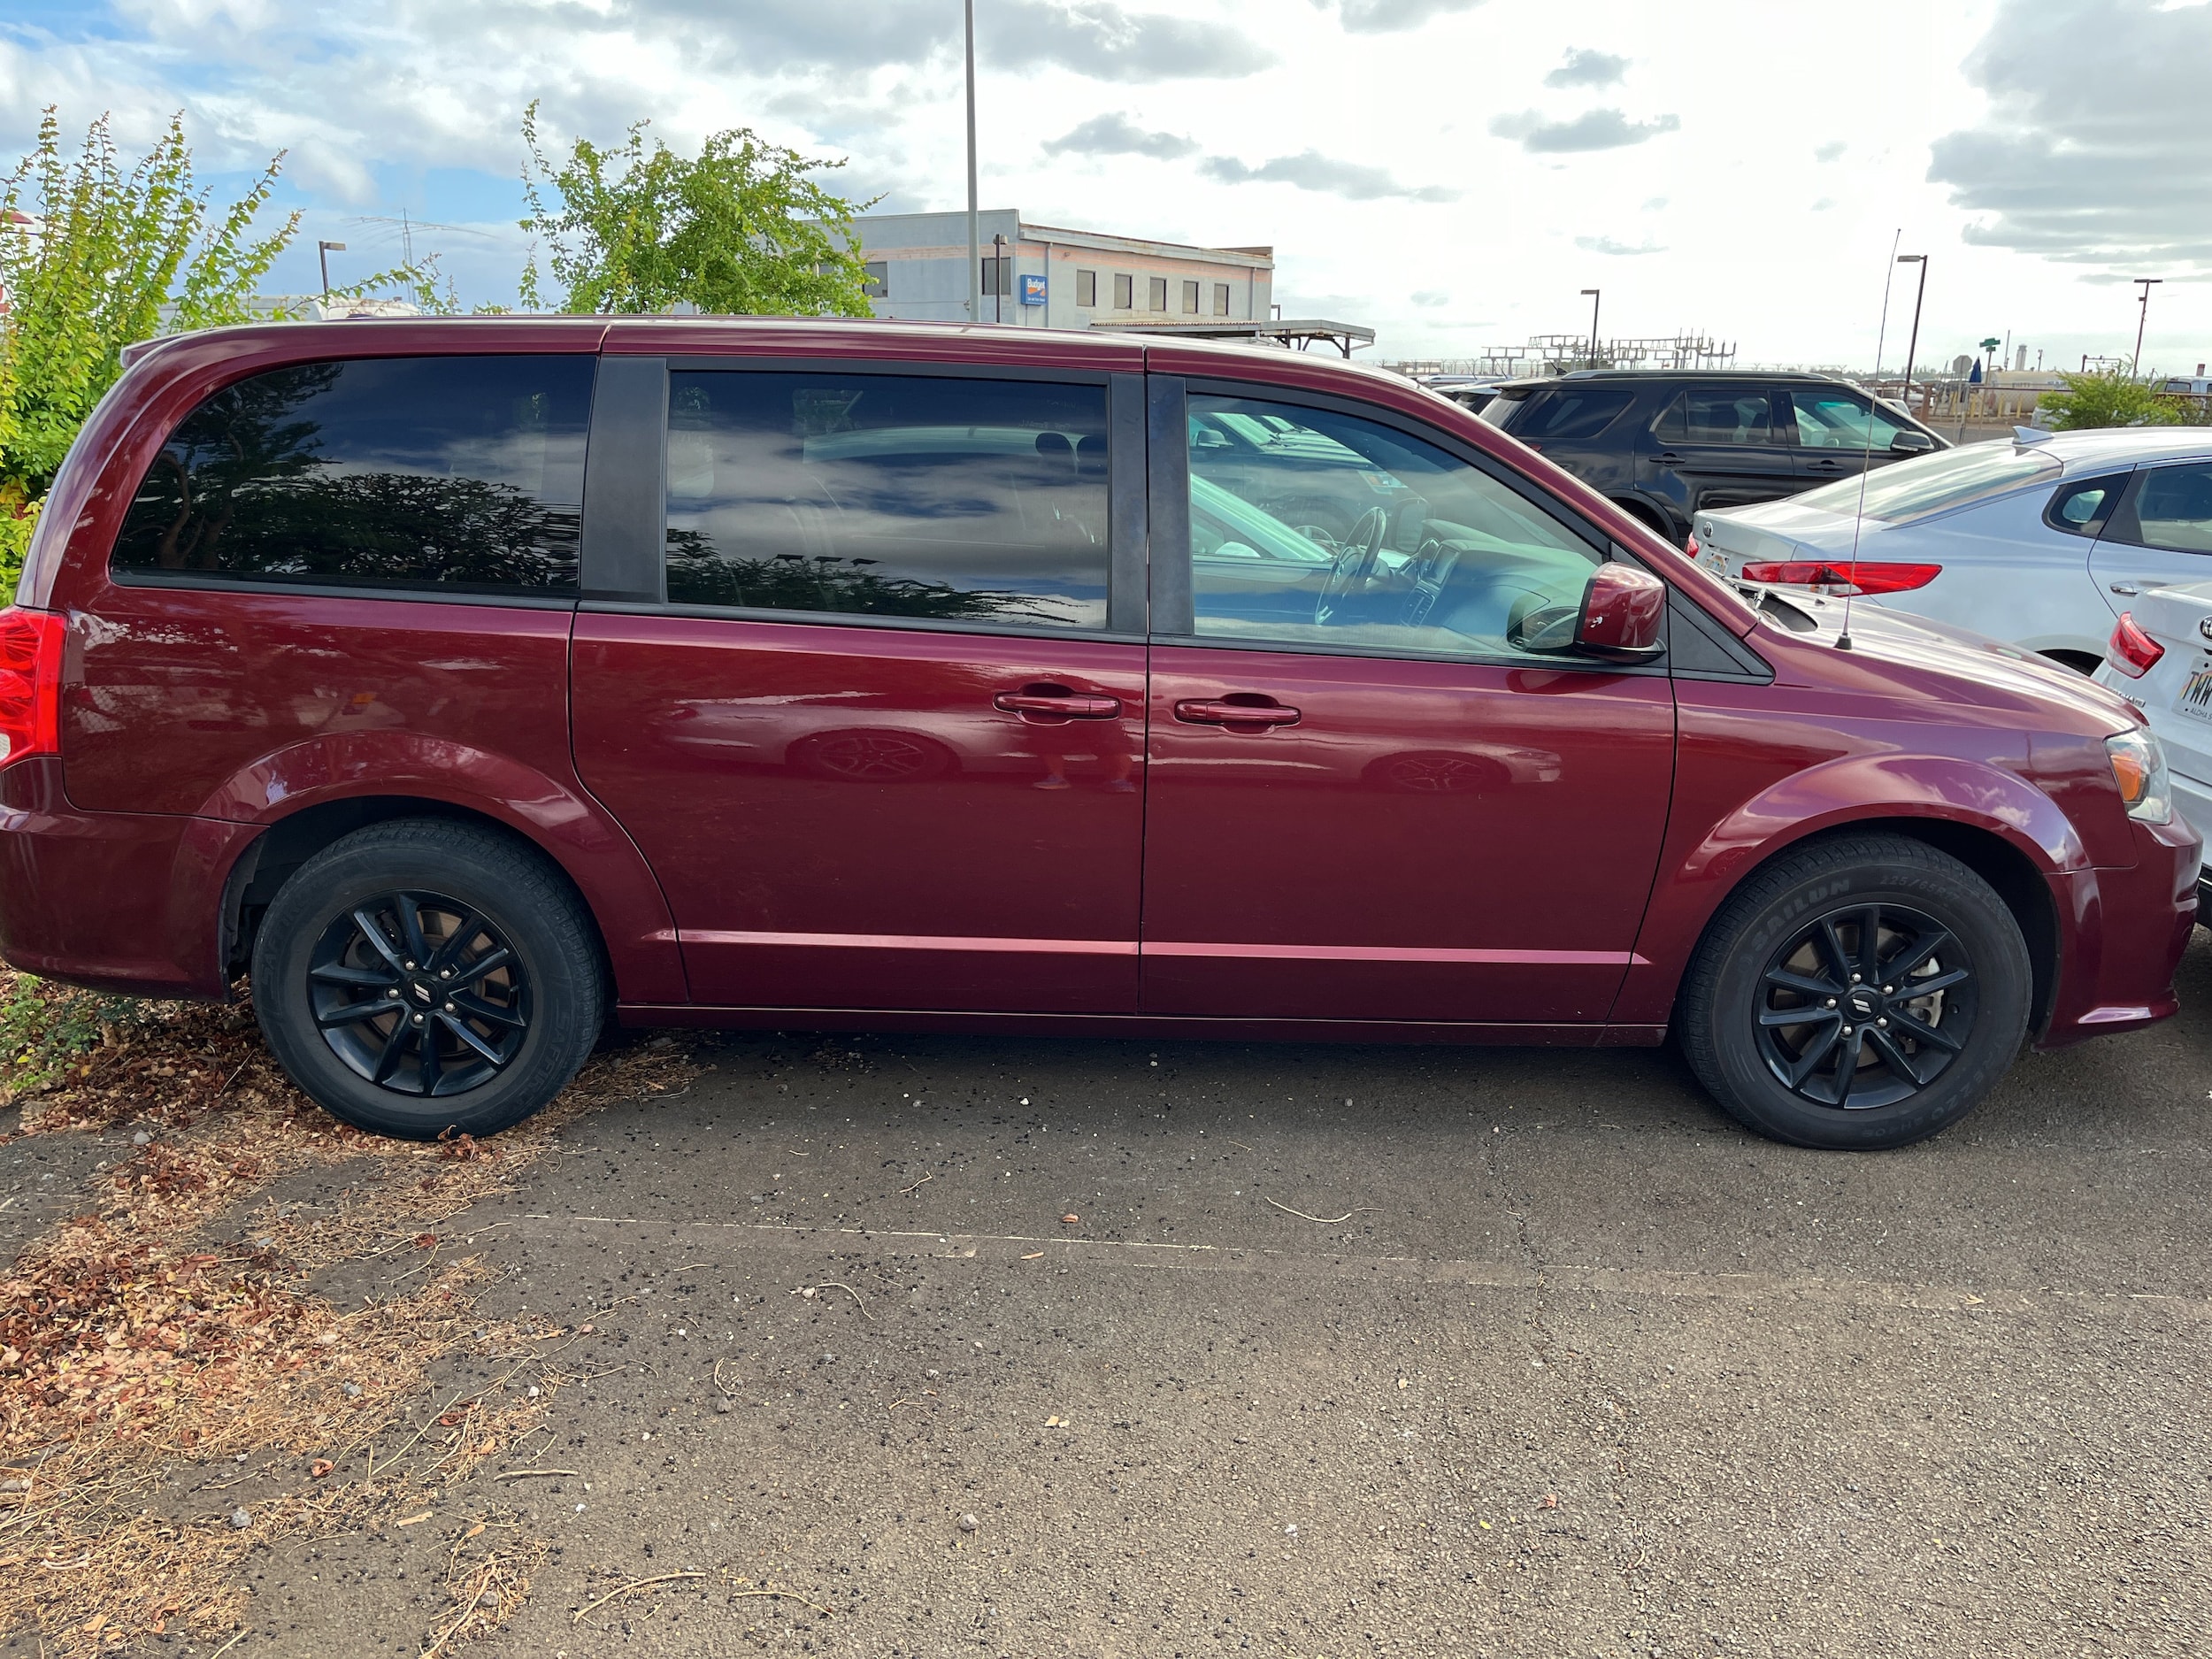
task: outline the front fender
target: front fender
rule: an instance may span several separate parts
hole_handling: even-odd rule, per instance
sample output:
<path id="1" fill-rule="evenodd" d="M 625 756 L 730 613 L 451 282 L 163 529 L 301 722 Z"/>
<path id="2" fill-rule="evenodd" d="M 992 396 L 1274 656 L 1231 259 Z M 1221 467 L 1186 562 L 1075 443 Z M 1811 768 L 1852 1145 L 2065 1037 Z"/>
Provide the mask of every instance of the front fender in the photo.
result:
<path id="1" fill-rule="evenodd" d="M 1822 832 L 1858 826 L 1872 829 L 1899 819 L 1935 819 L 1995 834 L 2025 857 L 2046 879 L 2090 870 L 2092 861 L 2076 828 L 2051 798 L 2016 774 L 1985 762 L 1947 757 L 1891 754 L 1845 756 L 1777 779 L 1729 812 L 1685 847 L 1671 835 L 1634 951 L 1640 962 L 1629 971 L 1611 1018 L 1617 1025 L 1666 1022 L 1688 959 L 1715 911 L 1747 875 L 1778 852 Z"/>
<path id="2" fill-rule="evenodd" d="M 199 808 L 197 817 L 268 826 L 310 807 L 361 796 L 410 796 L 475 812 L 505 825 L 553 858 L 574 882 L 593 913 L 606 944 L 620 1001 L 681 1002 L 688 1000 L 672 912 L 643 856 L 621 826 L 580 788 L 511 758 L 447 739 L 403 731 L 356 731 L 311 738 L 262 757 L 228 778 Z"/>

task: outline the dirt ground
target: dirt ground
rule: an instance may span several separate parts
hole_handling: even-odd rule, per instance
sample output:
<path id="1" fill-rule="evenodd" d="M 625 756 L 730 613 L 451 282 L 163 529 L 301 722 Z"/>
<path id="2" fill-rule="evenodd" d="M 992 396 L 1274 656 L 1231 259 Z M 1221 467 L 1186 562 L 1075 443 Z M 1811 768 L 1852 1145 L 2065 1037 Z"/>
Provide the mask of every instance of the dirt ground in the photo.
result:
<path id="1" fill-rule="evenodd" d="M 2024 1060 L 1980 1114 L 1930 1145 L 1871 1157 L 1798 1152 L 1750 1139 L 1718 1116 L 1665 1055 L 769 1036 L 683 1041 L 649 1087 L 600 1088 L 412 1238 L 313 1253 L 393 1177 L 391 1154 L 349 1142 L 295 1164 L 201 1231 L 248 1248 L 280 1216 L 306 1319 L 334 1321 L 327 1386 L 347 1372 L 348 1325 L 468 1263 L 461 1303 L 362 1449 L 307 1423 L 237 1457 L 163 1453 L 136 1524 L 201 1539 L 251 1513 L 223 1572 L 230 1611 L 164 1629 L 19 1631 L 0 1655 L 420 1655 L 459 1619 L 444 1649 L 497 1655 L 2166 1655 L 2212 1649 L 2212 1277 L 2206 1200 L 2212 1102 L 2212 935 L 2200 932 L 2181 972 L 2184 1017 L 2154 1031 Z M 99 1163 L 141 1156 L 127 1120 L 0 1144 L 0 1228 L 20 1248 L 83 1209 Z M 380 1446 L 409 1471 L 388 1494 L 359 1466 Z"/>

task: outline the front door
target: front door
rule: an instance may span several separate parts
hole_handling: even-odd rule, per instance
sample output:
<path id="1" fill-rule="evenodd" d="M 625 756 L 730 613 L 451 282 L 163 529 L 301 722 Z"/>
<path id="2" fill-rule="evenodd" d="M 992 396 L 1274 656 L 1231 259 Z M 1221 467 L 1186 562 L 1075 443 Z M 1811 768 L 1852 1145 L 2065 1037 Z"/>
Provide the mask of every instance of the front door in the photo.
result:
<path id="1" fill-rule="evenodd" d="M 1793 438 L 1796 474 L 1806 488 L 1860 474 L 1870 465 L 1879 467 L 1901 457 L 1901 453 L 1891 448 L 1900 435 L 1914 429 L 1878 410 L 1867 399 L 1841 387 L 1796 388 L 1780 396 L 1791 416 L 1788 435 Z M 1927 443 L 1924 434 L 1916 441 Z"/>
<path id="2" fill-rule="evenodd" d="M 1776 429 L 1772 396 L 1763 386 L 1716 384 L 1689 387 L 1672 402 L 1640 441 L 1638 482 L 1644 494 L 1672 502 L 1686 517 L 1698 511 L 1778 498 L 1798 489 L 1791 451 Z"/>
<path id="3" fill-rule="evenodd" d="M 2212 580 L 2212 461 L 2200 460 L 2139 468 L 2134 474 L 2091 553 L 2091 572 L 2116 611 L 2124 611 L 2145 591 L 2161 587 Z"/>
<path id="4" fill-rule="evenodd" d="M 1256 388 L 1249 397 L 1191 394 L 1190 427 L 1237 413 L 1282 429 L 1284 457 L 1351 450 L 1393 485 L 1343 539 L 1283 523 L 1202 476 L 1188 481 L 1188 613 L 1167 529 L 1181 513 L 1156 514 L 1154 603 L 1166 629 L 1153 643 L 1145 889 L 1144 1010 L 1166 1015 L 1594 1025 L 1604 1019 L 1624 972 L 1654 873 L 1671 789 L 1675 718 L 1664 669 L 1601 667 L 1545 649 L 1548 632 L 1578 599 L 1608 547 L 1519 486 L 1391 422 L 1302 405 Z M 1156 461 L 1156 489 L 1179 487 Z"/>
<path id="5" fill-rule="evenodd" d="M 579 772 L 637 841 L 666 889 L 696 1003 L 768 1008 L 1128 1013 L 1136 1004 L 1145 646 L 1110 628 L 1109 384 L 865 373 L 826 366 L 818 373 L 710 367 L 668 376 L 664 602 L 587 604 L 574 634 L 573 718 Z"/>

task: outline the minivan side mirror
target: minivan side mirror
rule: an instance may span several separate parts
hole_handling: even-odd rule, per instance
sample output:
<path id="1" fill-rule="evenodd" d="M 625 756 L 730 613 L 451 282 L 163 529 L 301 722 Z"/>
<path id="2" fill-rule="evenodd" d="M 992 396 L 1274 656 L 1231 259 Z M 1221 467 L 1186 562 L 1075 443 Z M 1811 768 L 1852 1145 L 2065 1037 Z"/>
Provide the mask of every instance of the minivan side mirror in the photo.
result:
<path id="1" fill-rule="evenodd" d="M 1892 454 L 1917 454 L 1932 452 L 1934 448 L 1933 441 L 1925 434 L 1915 431 L 1901 431 L 1894 435 L 1889 447 Z"/>
<path id="2" fill-rule="evenodd" d="M 1574 637 L 1575 649 L 1581 654 L 1610 661 L 1632 663 L 1650 661 L 1661 656 L 1664 649 L 1663 634 L 1667 594 L 1666 585 L 1647 572 L 1630 564 L 1609 562 L 1595 570 L 1585 591 Z"/>

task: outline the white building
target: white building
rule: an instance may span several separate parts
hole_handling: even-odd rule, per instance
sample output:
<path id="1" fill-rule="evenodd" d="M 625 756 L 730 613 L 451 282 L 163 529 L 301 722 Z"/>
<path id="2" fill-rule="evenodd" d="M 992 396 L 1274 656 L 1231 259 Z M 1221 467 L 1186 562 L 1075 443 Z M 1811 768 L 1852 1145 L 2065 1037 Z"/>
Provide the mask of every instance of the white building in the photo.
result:
<path id="1" fill-rule="evenodd" d="M 994 210 L 979 214 L 982 320 L 1031 326 L 1068 328 L 1264 322 L 1271 316 L 1272 248 L 1216 249 L 1034 225 L 1013 210 Z M 957 211 L 863 216 L 853 222 L 871 278 L 868 292 L 879 317 L 936 321 L 964 321 L 969 293 L 967 215 Z"/>

